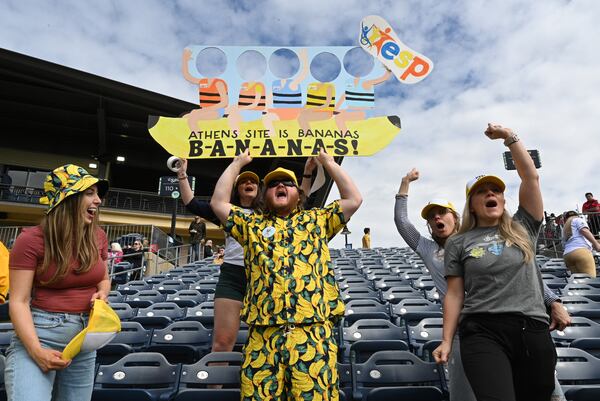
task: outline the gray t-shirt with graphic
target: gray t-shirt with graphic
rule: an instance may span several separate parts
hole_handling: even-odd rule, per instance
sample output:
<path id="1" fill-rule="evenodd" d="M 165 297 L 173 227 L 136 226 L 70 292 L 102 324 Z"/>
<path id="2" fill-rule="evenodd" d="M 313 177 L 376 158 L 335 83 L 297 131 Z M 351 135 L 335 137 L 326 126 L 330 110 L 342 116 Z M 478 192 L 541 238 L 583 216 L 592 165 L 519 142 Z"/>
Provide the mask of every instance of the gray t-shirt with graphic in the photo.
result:
<path id="1" fill-rule="evenodd" d="M 445 260 L 446 276 L 464 276 L 465 296 L 461 318 L 466 315 L 478 313 L 513 313 L 520 314 L 548 323 L 549 317 L 544 306 L 541 274 L 534 260 L 526 264 L 521 250 L 514 245 L 507 246 L 505 240 L 500 237 L 497 226 L 476 228 L 449 238 L 445 248 Z M 537 221 L 526 211 L 520 207 L 512 218 L 524 226 L 530 237 L 530 244 L 533 248 L 542 222 Z"/>

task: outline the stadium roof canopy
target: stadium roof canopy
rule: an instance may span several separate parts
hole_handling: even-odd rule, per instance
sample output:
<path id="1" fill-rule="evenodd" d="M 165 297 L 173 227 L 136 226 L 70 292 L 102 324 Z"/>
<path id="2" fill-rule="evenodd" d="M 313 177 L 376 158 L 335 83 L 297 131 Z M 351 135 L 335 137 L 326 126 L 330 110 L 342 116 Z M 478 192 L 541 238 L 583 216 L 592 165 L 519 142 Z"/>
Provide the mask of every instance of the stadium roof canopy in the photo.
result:
<path id="1" fill-rule="evenodd" d="M 184 101 L 88 73 L 0 48 L 0 131 L 2 140 L 1 147 L 22 151 L 31 151 L 98 160 L 99 175 L 107 175 L 113 187 L 153 192 L 157 190 L 159 177 L 173 174 L 165 167 L 169 154 L 150 137 L 147 128 L 147 115 L 178 116 L 198 106 Z M 218 178 L 231 159 L 206 159 L 192 161 L 187 172 L 196 177 L 196 195 L 210 196 Z M 298 175 L 302 174 L 305 158 L 263 158 L 252 161 L 251 168 L 261 176 L 279 166 L 293 169 Z M 311 200 L 312 205 L 323 205 L 331 187 L 332 182 L 330 178 Z M 115 164 L 115 156 L 125 156 L 125 164 Z"/>

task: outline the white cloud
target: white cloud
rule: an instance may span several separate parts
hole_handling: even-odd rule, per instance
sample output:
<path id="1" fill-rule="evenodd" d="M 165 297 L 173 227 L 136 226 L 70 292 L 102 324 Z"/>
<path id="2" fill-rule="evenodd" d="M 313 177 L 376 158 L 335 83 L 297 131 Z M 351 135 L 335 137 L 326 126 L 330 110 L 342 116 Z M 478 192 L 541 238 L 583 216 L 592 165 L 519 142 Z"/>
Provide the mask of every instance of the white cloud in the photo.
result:
<path id="1" fill-rule="evenodd" d="M 429 198 L 442 195 L 462 206 L 466 179 L 483 172 L 498 174 L 507 181 L 513 209 L 516 205 L 518 178 L 515 172 L 504 171 L 501 155 L 505 147 L 482 136 L 488 120 L 514 127 L 528 147 L 540 149 L 543 167 L 540 171 L 546 209 L 556 213 L 582 204 L 586 190 L 600 194 L 597 176 L 600 166 L 597 115 L 600 104 L 600 56 L 596 48 L 600 30 L 595 20 L 600 13 L 600 3 L 592 0 L 523 2 L 518 0 L 425 2 L 421 1 L 324 1 L 320 0 L 233 2 L 186 0 L 172 2 L 156 1 L 5 1 L 0 20 L 0 46 L 158 92 L 195 102 L 198 93 L 180 76 L 181 49 L 190 44 L 217 45 L 355 45 L 360 18 L 375 13 L 389 20 L 405 43 L 433 59 L 436 68 L 426 80 L 412 87 L 389 81 L 382 86 L 378 106 L 386 114 L 399 114 L 404 129 L 388 148 L 370 158 L 347 158 L 343 164 L 360 186 L 366 201 L 350 223 L 351 241 L 358 246 L 363 226 L 372 227 L 373 246 L 403 245 L 393 223 L 394 195 L 404 174 L 413 166 L 420 168 L 423 177 L 411 186 L 409 217 L 425 232 L 419 209 Z M 335 246 L 343 246 L 343 236 L 332 241 Z"/>

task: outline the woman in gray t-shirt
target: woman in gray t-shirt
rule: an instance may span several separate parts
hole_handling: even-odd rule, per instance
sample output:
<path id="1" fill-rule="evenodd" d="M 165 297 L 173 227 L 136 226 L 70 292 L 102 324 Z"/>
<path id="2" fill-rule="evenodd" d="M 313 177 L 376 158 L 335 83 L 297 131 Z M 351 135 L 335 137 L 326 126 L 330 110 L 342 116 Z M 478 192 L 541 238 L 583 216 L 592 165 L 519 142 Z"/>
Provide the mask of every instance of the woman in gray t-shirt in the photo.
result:
<path id="1" fill-rule="evenodd" d="M 468 379 L 478 400 L 505 400 L 549 401 L 554 388 L 554 369 L 556 362 L 556 354 L 549 330 L 549 318 L 544 305 L 541 274 L 535 263 L 535 243 L 543 217 L 543 206 L 538 173 L 530 156 L 520 140 L 509 128 L 488 124 L 485 134 L 491 139 L 502 139 L 512 154 L 521 182 L 519 193 L 519 209 L 512 218 L 505 208 L 504 182 L 497 177 L 488 175 L 475 177 L 466 186 L 466 201 L 460 231 L 447 241 L 445 249 L 445 265 L 448 288 L 444 303 L 444 331 L 442 344 L 433 352 L 437 362 L 447 362 L 453 337 L 458 325 L 461 342 L 460 348 L 463 365 Z"/>

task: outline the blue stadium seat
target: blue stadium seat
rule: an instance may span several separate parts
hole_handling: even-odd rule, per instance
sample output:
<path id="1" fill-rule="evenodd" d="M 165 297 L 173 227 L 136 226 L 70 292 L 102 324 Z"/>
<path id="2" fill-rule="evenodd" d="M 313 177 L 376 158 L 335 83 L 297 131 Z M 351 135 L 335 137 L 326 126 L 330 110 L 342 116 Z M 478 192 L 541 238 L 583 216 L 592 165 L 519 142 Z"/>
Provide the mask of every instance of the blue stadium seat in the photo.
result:
<path id="1" fill-rule="evenodd" d="M 124 302 L 118 303 L 112 303 L 111 301 L 110 305 L 112 309 L 116 312 L 122 322 L 127 321 L 133 318 L 137 315 L 137 308 L 132 308 L 129 304 Z"/>
<path id="2" fill-rule="evenodd" d="M 353 343 L 350 347 L 349 362 L 352 363 L 361 363 L 365 362 L 375 353 L 381 351 L 391 351 L 395 350 L 400 351 L 410 351 L 408 343 L 402 340 L 391 340 L 360 340 Z"/>
<path id="3" fill-rule="evenodd" d="M 166 299 L 166 294 L 162 294 L 156 290 L 141 290 L 136 293 L 132 295 L 128 295 L 125 301 L 127 303 L 134 308 L 145 308 L 150 306 L 155 303 L 164 302 Z"/>
<path id="4" fill-rule="evenodd" d="M 215 352 L 205 355 L 201 360 L 194 364 L 190 365 L 183 365 L 181 373 L 179 391 L 174 401 L 238 401 L 240 398 L 240 365 L 242 361 L 242 354 L 235 352 Z M 222 388 L 209 388 L 212 386 L 222 386 Z"/>
<path id="5" fill-rule="evenodd" d="M 142 352 L 127 355 L 112 365 L 101 365 L 97 374 L 92 397 L 92 401 L 168 401 L 177 393 L 177 384 L 180 372 L 180 366 L 169 364 L 162 354 Z"/>
<path id="6" fill-rule="evenodd" d="M 417 290 L 409 286 L 394 286 L 396 287 L 391 287 L 383 291 L 381 295 L 381 299 L 392 304 L 396 304 L 405 299 L 424 299 L 424 295 L 423 291 Z"/>
<path id="7" fill-rule="evenodd" d="M 600 336 L 595 338 L 578 338 L 574 340 L 570 343 L 570 348 L 577 348 L 585 351 L 597 358 L 600 358 Z"/>
<path id="8" fill-rule="evenodd" d="M 403 327 L 396 326 L 388 320 L 380 319 L 365 319 L 355 322 L 352 326 L 342 328 L 342 338 L 344 343 L 349 345 L 360 340 L 407 340 L 408 338 L 406 331 Z"/>
<path id="9" fill-rule="evenodd" d="M 380 299 L 380 295 L 379 291 L 373 289 L 368 287 L 351 287 L 345 289 L 341 291 L 341 297 L 344 302 L 347 302 L 358 299 L 371 299 L 379 301 Z"/>
<path id="10" fill-rule="evenodd" d="M 180 290 L 187 289 L 189 285 L 184 283 L 180 280 L 176 279 L 169 279 L 153 285 L 153 289 L 158 291 L 162 294 L 173 294 Z"/>
<path id="11" fill-rule="evenodd" d="M 411 282 L 400 277 L 396 275 L 392 276 L 389 275 L 384 277 L 378 278 L 374 280 L 374 287 L 377 289 L 384 290 L 392 287 L 401 286 L 410 286 Z"/>
<path id="12" fill-rule="evenodd" d="M 6 401 L 7 399 L 7 395 L 5 389 L 4 375 L 5 365 L 5 359 L 4 355 L 0 355 L 0 401 Z"/>
<path id="13" fill-rule="evenodd" d="M 408 351 L 379 351 L 374 354 L 365 362 L 352 365 L 354 388 L 354 400 L 368 401 L 370 392 L 375 392 L 371 399 L 382 400 L 404 399 L 427 400 L 432 394 L 436 394 L 435 400 L 444 400 L 442 391 L 445 387 L 444 378 L 439 366 L 434 363 L 424 362 Z M 392 387 L 396 390 L 388 390 L 387 394 L 393 394 L 393 398 L 384 398 L 384 395 L 378 395 L 378 389 Z"/>
<path id="14" fill-rule="evenodd" d="M 337 280 L 340 290 L 343 290 L 347 288 L 360 287 L 366 287 L 374 289 L 373 283 L 365 278 L 359 275 L 355 276 L 352 276 Z"/>
<path id="15" fill-rule="evenodd" d="M 174 321 L 182 319 L 185 317 L 185 308 L 180 308 L 177 304 L 170 302 L 158 302 L 160 303 L 155 303 L 146 308 L 140 308 L 136 317 L 131 320 L 141 323 L 146 328 L 161 329 L 166 327 Z"/>
<path id="16" fill-rule="evenodd" d="M 430 275 L 423 275 L 414 280 L 412 284 L 415 289 L 428 291 L 436 287 Z"/>
<path id="17" fill-rule="evenodd" d="M 558 358 L 556 368 L 557 377 L 568 399 L 572 399 L 571 393 L 578 389 L 586 387 L 591 387 L 600 388 L 600 359 L 596 358 L 583 350 L 575 348 L 556 348 Z"/>
<path id="18" fill-rule="evenodd" d="M 357 313 L 370 313 L 372 312 L 385 313 L 389 315 L 389 305 L 380 303 L 378 300 L 372 299 L 353 299 L 345 304 L 345 317 Z"/>
<path id="19" fill-rule="evenodd" d="M 14 333 L 14 328 L 11 322 L 4 322 L 0 324 L 0 354 L 4 354 L 10 343 Z"/>
<path id="20" fill-rule="evenodd" d="M 142 280 L 137 280 L 133 281 L 130 281 L 126 283 L 117 286 L 117 290 L 122 294 L 127 295 L 134 294 L 140 291 L 146 290 L 150 290 L 152 287 L 152 285 Z"/>
<path id="21" fill-rule="evenodd" d="M 193 364 L 210 351 L 212 343 L 212 331 L 204 327 L 200 322 L 194 321 L 179 321 L 171 324 L 167 327 L 163 329 L 153 331 L 149 347 L 146 349 L 150 352 L 158 352 L 165 356 L 170 363 L 176 363 Z"/>
<path id="22" fill-rule="evenodd" d="M 166 300 L 168 302 L 172 302 L 176 303 L 179 307 L 194 307 L 203 302 L 206 301 L 207 297 L 206 294 L 202 294 L 197 290 L 182 289 L 173 294 L 168 294 Z"/>
<path id="23" fill-rule="evenodd" d="M 443 320 L 440 316 L 436 318 L 426 318 L 421 320 L 418 324 L 409 326 L 408 331 L 409 343 L 415 353 L 419 356 L 423 356 L 422 348 L 425 343 L 437 340 L 441 341 L 442 339 Z"/>
<path id="24" fill-rule="evenodd" d="M 567 346 L 574 340 L 578 338 L 587 338 L 600 337 L 600 324 L 583 317 L 571 317 L 571 325 L 567 327 L 562 331 L 556 330 L 551 333 L 552 338 L 557 346 Z"/>
<path id="25" fill-rule="evenodd" d="M 190 309 L 189 307 L 186 311 L 186 315 L 184 320 L 190 320 L 197 321 L 201 323 L 208 328 L 212 328 L 214 325 L 214 302 L 204 302 Z"/>
<path id="26" fill-rule="evenodd" d="M 97 350 L 97 358 L 96 362 L 101 365 L 105 365 L 114 363 L 123 357 L 131 353 L 145 351 L 150 341 L 152 333 L 152 329 L 145 329 L 139 322 L 121 322 L 121 329 L 111 341 L 103 347 Z"/>
<path id="27" fill-rule="evenodd" d="M 118 291 L 110 291 L 108 295 L 108 302 L 112 304 L 115 303 L 120 303 L 124 301 L 126 297 L 126 296 Z"/>

